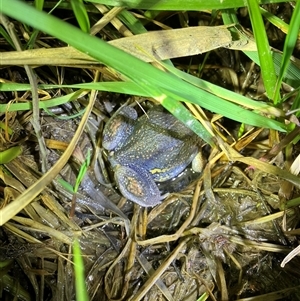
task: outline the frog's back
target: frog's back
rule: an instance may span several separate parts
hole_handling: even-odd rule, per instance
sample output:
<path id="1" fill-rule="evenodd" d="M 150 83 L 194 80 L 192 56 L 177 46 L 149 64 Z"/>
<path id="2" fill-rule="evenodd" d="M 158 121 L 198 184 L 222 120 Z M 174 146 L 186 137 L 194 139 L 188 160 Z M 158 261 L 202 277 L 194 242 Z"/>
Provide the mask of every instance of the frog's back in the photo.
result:
<path id="1" fill-rule="evenodd" d="M 180 139 L 185 139 L 190 136 L 190 137 L 195 139 L 196 135 L 187 127 L 180 121 L 171 114 L 165 111 L 164 110 L 161 106 L 156 106 L 151 109 L 147 112 L 149 124 L 150 123 L 159 126 L 159 127 L 169 131 L 169 134 L 174 137 L 178 137 Z M 143 116 L 142 118 L 146 117 L 147 116 Z"/>
<path id="2" fill-rule="evenodd" d="M 148 112 L 148 116 L 144 116 L 140 118 L 131 137 L 121 149 L 116 151 L 115 156 L 120 164 L 131 166 L 139 166 L 151 172 L 155 181 L 164 181 L 176 176 L 189 165 L 195 156 L 198 150 L 197 144 L 195 140 L 196 136 L 179 121 L 171 115 L 159 109 L 153 109 Z"/>

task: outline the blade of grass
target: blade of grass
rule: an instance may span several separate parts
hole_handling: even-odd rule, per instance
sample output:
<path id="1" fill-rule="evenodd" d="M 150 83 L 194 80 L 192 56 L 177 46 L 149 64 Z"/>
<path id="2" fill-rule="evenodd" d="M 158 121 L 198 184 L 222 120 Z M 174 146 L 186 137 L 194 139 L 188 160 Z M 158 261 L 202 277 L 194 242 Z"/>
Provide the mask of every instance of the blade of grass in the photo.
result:
<path id="1" fill-rule="evenodd" d="M 11 161 L 22 153 L 22 149 L 21 146 L 15 146 L 0 152 L 0 164 L 4 164 L 9 162 Z"/>
<path id="2" fill-rule="evenodd" d="M 274 99 L 275 95 L 274 94 L 274 88 L 276 85 L 277 78 L 276 77 L 275 69 L 272 57 L 272 53 L 269 44 L 265 28 L 259 8 L 258 2 L 251 0 L 247 0 L 248 6 L 249 14 L 257 46 L 261 69 L 262 76 L 267 95 L 274 103 L 278 103 L 278 99 Z"/>
<path id="3" fill-rule="evenodd" d="M 250 108 L 262 113 L 269 114 L 279 117 L 283 117 L 285 112 L 268 104 L 263 102 L 257 101 L 252 100 L 241 95 L 225 89 L 219 86 L 217 86 L 204 80 L 195 77 L 182 71 L 170 66 L 164 64 L 164 66 L 167 70 L 188 82 L 200 88 L 210 93 L 208 94 L 219 96 L 219 102 L 221 98 L 229 100 L 231 102 L 236 103 L 245 107 Z M 211 99 L 204 99 L 206 100 L 201 100 L 201 104 L 203 107 L 207 107 L 211 101 Z M 222 111 L 225 116 L 223 109 L 218 108 L 221 115 Z M 225 108 L 228 102 L 224 102 Z"/>
<path id="4" fill-rule="evenodd" d="M 245 97 L 192 76 L 169 66 L 165 65 L 167 69 L 181 77 L 192 84 L 200 87 L 210 92 L 204 98 L 199 100 L 199 95 L 198 94 L 193 97 L 193 102 L 204 106 L 212 110 L 217 106 L 218 106 L 217 112 L 226 116 L 229 114 L 234 117 L 239 116 L 241 113 L 246 114 L 236 119 L 241 119 L 246 118 L 247 122 L 258 122 L 254 120 L 261 118 L 260 122 L 266 127 L 281 127 L 279 123 L 274 120 L 257 115 L 250 111 L 245 110 L 237 106 L 227 108 L 227 102 L 222 101 L 222 99 L 216 97 L 211 93 L 214 93 L 244 106 L 258 110 L 268 114 L 272 114 L 276 116 L 283 116 L 280 110 L 261 102 L 255 102 Z M 70 85 L 40 85 L 39 89 L 70 88 L 84 88 L 73 93 L 53 99 L 38 102 L 41 109 L 45 109 L 57 106 L 76 99 L 87 93 L 87 90 L 82 90 L 85 89 L 90 89 L 135 95 L 139 95 L 145 97 L 149 97 L 149 93 L 145 91 L 138 84 L 130 82 L 102 82 L 98 83 L 90 83 Z M 0 106 L 0 112 L 10 111 L 27 110 L 31 109 L 31 102 L 24 103 L 2 104 Z M 0 86 L 2 91 L 23 91 L 31 89 L 29 84 L 18 84 L 4 83 Z M 172 109 L 174 112 L 175 108 Z"/>
<path id="5" fill-rule="evenodd" d="M 179 100 L 199 104 L 212 111 L 219 111 L 220 105 L 224 100 L 183 81 L 172 74 L 167 73 L 155 68 L 120 50 L 94 37 L 88 35 L 70 25 L 44 13 L 37 11 L 23 3 L 16 0 L 11 0 L 8 5 L 4 5 L 0 6 L 3 12 L 30 25 L 55 36 L 72 45 L 82 51 L 112 67 L 134 81 L 151 96 L 158 99 L 162 98 L 166 95 Z M 221 114 L 237 121 L 244 122 L 257 126 L 272 128 L 282 131 L 286 129 L 285 123 L 280 123 L 270 119 L 248 111 L 230 102 Z M 4 2 L 0 0 L 0 4 Z"/>
<path id="6" fill-rule="evenodd" d="M 166 108 L 168 111 L 185 124 L 188 124 L 188 127 L 192 130 L 205 141 L 211 145 L 212 147 L 215 146 L 215 142 L 212 138 L 212 133 L 211 133 L 200 123 L 194 118 L 190 111 L 186 108 L 179 102 L 175 99 L 171 97 L 168 96 L 163 98 L 161 102 L 162 106 Z"/>
<path id="7" fill-rule="evenodd" d="M 45 101 L 40 101 L 39 104 L 39 108 L 41 109 L 45 109 L 57 106 L 66 103 L 70 101 L 75 100 L 79 97 L 81 97 L 85 95 L 90 91 L 88 90 L 79 90 L 77 91 L 61 97 L 59 97 Z M 0 112 L 13 111 L 19 111 L 30 110 L 32 109 L 32 105 L 31 101 L 26 103 L 17 103 L 1 104 L 0 107 Z"/>
<path id="8" fill-rule="evenodd" d="M 294 88 L 298 88 L 300 84 L 300 70 L 297 66 L 293 61 L 290 61 L 290 63 L 288 66 L 288 70 L 286 74 L 285 75 L 284 82 L 285 82 L 290 85 Z M 272 55 L 273 61 L 275 65 L 275 71 L 278 76 L 280 71 L 280 66 L 282 59 L 282 54 L 274 51 L 272 51 Z M 248 51 L 243 52 L 252 60 L 257 64 L 260 66 L 260 62 L 258 52 Z"/>
<path id="9" fill-rule="evenodd" d="M 286 37 L 284 45 L 283 53 L 282 57 L 280 70 L 275 90 L 275 94 L 274 98 L 276 102 L 274 103 L 278 105 L 280 95 L 279 95 L 282 82 L 283 78 L 290 63 L 290 59 L 297 41 L 299 32 L 300 24 L 300 1 L 297 1 L 296 4 L 295 9 L 294 9 L 290 23 L 289 30 Z"/>
<path id="10" fill-rule="evenodd" d="M 117 70 L 136 81 L 146 90 L 150 92 L 150 96 L 158 97 L 162 94 L 159 87 L 162 83 L 166 87 L 172 87 L 175 79 L 172 75 L 172 77 L 161 71 L 115 48 L 100 40 L 88 35 L 84 35 L 81 31 L 49 15 L 41 14 L 30 7 L 23 4 L 23 3 L 13 0 L 9 3 L 9 7 L 5 6 L 0 7 L 8 14 L 32 25 L 62 39 L 68 43 L 72 44 L 79 49 L 102 61 L 109 66 L 113 66 Z M 24 5 L 24 9 L 28 11 L 28 14 L 34 15 L 34 22 L 30 22 L 30 18 L 24 18 L 24 15 L 19 13 L 21 5 Z M 198 126 L 199 130 L 197 132 L 203 132 L 203 128 L 199 122 Z M 14 5 L 19 8 L 16 13 L 12 13 Z M 169 79 L 170 85 L 168 85 L 165 81 Z M 207 142 L 211 143 L 210 139 L 206 139 Z M 179 86 L 183 84 L 180 79 Z M 71 37 L 77 36 L 75 40 Z M 136 67 L 142 64 L 141 68 Z M 205 137 L 209 137 L 208 133 Z M 55 30 L 59 27 L 60 30 Z M 132 68 L 133 65 L 137 68 Z"/>
<path id="11" fill-rule="evenodd" d="M 15 48 L 15 46 L 11 38 L 7 33 L 2 26 L 1 24 L 0 26 L 0 34 L 10 45 L 14 50 Z"/>
<path id="12" fill-rule="evenodd" d="M 239 21 L 236 15 L 236 13 L 235 9 L 224 9 L 222 12 L 222 18 L 225 25 L 236 24 L 236 25 L 239 24 Z M 234 26 L 233 29 L 237 30 Z"/>
<path id="13" fill-rule="evenodd" d="M 149 0 L 113 0 L 90 0 L 89 2 L 105 4 L 111 6 L 125 6 L 129 8 L 143 9 L 158 10 L 170 10 L 174 11 L 181 10 L 185 11 L 186 10 L 203 10 L 220 9 L 242 7 L 246 6 L 244 0 L 226 0 L 228 1 L 212 0 L 209 1 L 205 0 L 197 0 L 199 1 L 191 0 L 184 1 L 180 0 L 157 1 Z M 274 3 L 278 3 L 283 1 L 281 0 L 261 0 L 260 2 L 261 4 Z"/>
<path id="14" fill-rule="evenodd" d="M 35 3 L 35 7 L 39 10 L 42 10 L 44 5 L 44 0 L 35 0 L 34 3 Z"/>
<path id="15" fill-rule="evenodd" d="M 222 18 L 225 25 L 235 24 L 235 26 L 228 28 L 232 34 L 233 38 L 233 42 L 243 40 L 244 36 L 246 41 L 250 39 L 243 33 L 243 30 L 239 30 L 239 22 L 236 16 L 234 8 L 229 10 L 222 10 Z M 298 88 L 300 84 L 300 71 L 296 64 L 292 61 L 289 62 L 283 81 L 295 88 Z M 273 24 L 281 29 L 282 27 L 286 25 L 285 31 L 283 32 L 288 32 L 289 26 L 280 19 L 274 16 L 265 10 L 261 8 L 260 10 L 265 18 L 266 17 L 271 22 L 270 18 L 276 18 L 276 23 L 272 22 Z M 281 53 L 272 50 L 272 54 L 273 62 L 275 66 L 275 71 L 277 76 L 279 75 L 281 63 L 282 61 L 282 57 Z M 246 55 L 258 65 L 260 65 L 259 55 L 257 51 L 243 51 Z"/>
<path id="16" fill-rule="evenodd" d="M 287 33 L 288 33 L 289 27 L 289 25 L 283 21 L 283 20 L 271 13 L 265 9 L 261 7 L 260 6 L 260 11 L 263 17 L 271 23 L 282 31 L 282 32 Z M 300 34 L 298 34 L 299 39 L 300 38 Z"/>
<path id="17" fill-rule="evenodd" d="M 82 0 L 71 0 L 71 5 L 77 21 L 79 25 L 83 32 L 89 33 L 90 29 L 90 24 L 88 15 L 84 4 Z"/>
<path id="18" fill-rule="evenodd" d="M 11 135 L 13 132 L 12 128 L 11 128 L 4 122 L 0 121 L 0 129 L 6 130 L 4 131 L 6 132 L 5 135 Z"/>
<path id="19" fill-rule="evenodd" d="M 297 111 L 294 113 L 298 118 L 300 115 L 300 97 L 299 88 L 298 91 L 292 105 L 291 111 Z"/>
<path id="20" fill-rule="evenodd" d="M 76 182 L 74 186 L 74 191 L 76 194 L 81 183 L 87 172 L 90 165 L 90 161 L 91 157 L 90 150 L 88 150 L 85 161 L 84 161 L 80 167 L 80 169 L 76 179 Z"/>
<path id="21" fill-rule="evenodd" d="M 89 299 L 87 292 L 87 289 L 85 283 L 84 263 L 82 257 L 78 240 L 75 240 L 73 244 L 74 267 L 76 277 L 75 278 L 76 298 L 76 300 L 81 301 L 88 301 Z"/>
<path id="22" fill-rule="evenodd" d="M 123 10 L 119 15 L 118 17 L 130 30 L 133 34 L 139 34 L 146 33 L 147 31 L 139 19 L 136 18 L 132 13 L 127 11 L 128 10 Z"/>
<path id="23" fill-rule="evenodd" d="M 241 122 L 245 117 L 244 121 L 251 122 L 261 117 L 260 122 L 264 124 L 264 127 L 275 126 L 281 125 L 274 120 L 257 115 L 250 111 L 244 110 L 238 106 L 227 106 L 227 102 L 213 95 L 216 94 L 233 102 L 238 103 L 246 107 L 255 109 L 266 114 L 271 114 L 275 116 L 283 116 L 283 112 L 280 110 L 262 102 L 254 101 L 243 96 L 227 90 L 200 79 L 194 77 L 168 65 L 164 65 L 169 71 L 173 73 L 194 85 L 206 90 L 209 92 L 204 99 L 198 99 L 198 94 L 193 97 L 193 102 L 201 105 L 212 110 L 217 106 L 218 106 L 217 112 L 226 115 L 230 114 L 235 117 L 242 113 L 246 115 L 240 116 Z M 137 84 L 132 82 L 102 82 L 98 83 L 91 83 L 68 85 L 40 85 L 38 89 L 73 88 L 83 88 L 75 93 L 53 99 L 40 102 L 40 108 L 44 109 L 57 106 L 59 105 L 76 99 L 80 94 L 86 92 L 82 89 L 90 89 L 135 95 L 139 95 L 145 97 L 149 97 L 149 94 Z M 0 112 L 8 111 L 27 110 L 31 108 L 31 102 L 26 103 L 19 103 L 7 105 L 0 105 Z M 29 90 L 30 86 L 26 84 L 19 84 L 3 83 L 1 87 L 1 91 L 20 91 Z M 176 111 L 176 108 L 172 108 L 172 111 Z"/>

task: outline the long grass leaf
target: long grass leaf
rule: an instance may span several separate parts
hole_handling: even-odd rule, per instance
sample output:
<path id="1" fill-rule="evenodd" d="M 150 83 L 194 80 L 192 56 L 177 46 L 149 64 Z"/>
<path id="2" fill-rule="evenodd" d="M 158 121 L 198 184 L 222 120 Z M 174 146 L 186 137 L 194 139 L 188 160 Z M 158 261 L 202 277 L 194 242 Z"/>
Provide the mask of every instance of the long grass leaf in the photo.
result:
<path id="1" fill-rule="evenodd" d="M 87 33 L 90 31 L 90 24 L 88 15 L 84 4 L 82 0 L 71 0 L 71 5 L 77 21 L 79 25 L 82 30 L 83 31 Z"/>
<path id="2" fill-rule="evenodd" d="M 300 24 L 300 1 L 297 1 L 296 4 L 290 23 L 289 30 L 285 40 L 280 70 L 278 78 L 276 85 L 275 94 L 275 100 L 277 100 L 276 105 L 279 101 L 279 95 L 282 81 L 288 67 L 290 63 L 290 59 L 297 41 L 299 32 Z"/>
<path id="3" fill-rule="evenodd" d="M 59 38 L 72 45 L 81 51 L 86 53 L 122 73 L 140 86 L 151 96 L 157 99 L 170 96 L 175 99 L 196 103 L 203 106 L 212 111 L 220 110 L 219 109 L 223 100 L 215 96 L 194 86 L 171 74 L 162 71 L 100 40 L 84 33 L 78 29 L 70 25 L 44 13 L 37 11 L 33 8 L 23 3 L 16 0 L 11 0 L 8 5 L 0 5 L 0 9 L 6 14 L 39 29 Z M 285 123 L 280 123 L 270 119 L 248 111 L 230 102 L 224 109 L 223 115 L 229 118 L 236 117 L 239 122 L 246 122 L 252 125 L 256 126 L 272 128 L 282 131 L 286 129 Z M 4 0 L 0 0 L 0 4 L 3 4 Z"/>
<path id="4" fill-rule="evenodd" d="M 290 85 L 295 89 L 299 87 L 300 85 L 300 70 L 298 66 L 295 62 L 291 61 L 288 65 L 288 68 L 283 80 L 286 83 Z M 278 76 L 280 72 L 280 67 L 282 59 L 282 54 L 278 52 L 272 51 L 272 56 L 275 68 L 276 75 Z M 244 53 L 252 60 L 258 65 L 260 66 L 260 62 L 258 52 L 252 51 L 245 51 Z"/>
<path id="5" fill-rule="evenodd" d="M 201 10 L 221 9 L 241 7 L 245 7 L 245 1 L 241 0 L 225 0 L 227 1 L 213 0 L 208 1 L 206 0 L 186 0 L 188 1 L 176 0 L 161 1 L 145 0 L 141 1 L 139 0 L 91 0 L 88 2 L 99 3 L 112 6 L 125 6 L 129 8 L 141 9 L 158 10 L 170 10 L 174 11 L 179 10 Z M 262 0 L 259 2 L 264 4 L 271 3 L 278 3 L 283 1 L 281 0 L 273 0 L 265 1 L 267 0 Z"/>
<path id="6" fill-rule="evenodd" d="M 263 17 L 279 29 L 283 32 L 286 33 L 288 33 L 289 25 L 286 23 L 280 18 L 271 13 L 265 9 L 261 7 L 260 6 L 260 10 Z M 298 34 L 299 38 L 300 38 L 300 33 L 299 36 Z"/>
<path id="7" fill-rule="evenodd" d="M 277 81 L 272 55 L 264 25 L 261 14 L 259 8 L 258 2 L 255 0 L 248 0 L 248 8 L 251 22 L 258 50 L 262 76 L 267 95 L 271 100 L 276 103 L 278 101 L 274 97 L 274 89 L 276 85 L 276 79 Z"/>
<path id="8" fill-rule="evenodd" d="M 75 276 L 76 299 L 78 301 L 88 301 L 89 299 L 85 282 L 84 263 L 81 252 L 80 247 L 78 240 L 75 240 L 73 243 L 74 266 L 76 278 Z"/>

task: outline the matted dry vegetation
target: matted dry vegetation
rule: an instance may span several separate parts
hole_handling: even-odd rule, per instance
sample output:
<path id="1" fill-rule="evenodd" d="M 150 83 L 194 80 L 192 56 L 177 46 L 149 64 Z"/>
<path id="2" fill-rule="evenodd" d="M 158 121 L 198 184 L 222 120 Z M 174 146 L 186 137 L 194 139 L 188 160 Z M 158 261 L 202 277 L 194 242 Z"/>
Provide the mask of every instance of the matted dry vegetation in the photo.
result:
<path id="1" fill-rule="evenodd" d="M 152 99 L 102 92 L 88 94 L 88 90 L 81 90 L 74 101 L 40 112 L 40 127 L 43 137 L 37 137 L 31 121 L 32 111 L 2 112 L 1 121 L 15 131 L 12 137 L 4 128 L 1 128 L 1 150 L 20 144 L 23 153 L 0 168 L 1 208 L 5 208 L 30 187 L 58 160 L 81 125 L 81 116 L 74 117 L 93 100 L 94 106 L 70 159 L 50 185 L 42 188 L 42 192 L 20 212 L 15 208 L 16 214 L 0 228 L 1 290 L 4 300 L 14 297 L 20 300 L 74 300 L 75 292 L 72 246 L 74 239 L 78 239 L 85 267 L 87 291 L 91 300 L 172 300 L 177 301 L 210 300 L 300 300 L 299 259 L 295 257 L 283 267 L 279 266 L 287 254 L 298 245 L 299 207 L 291 205 L 285 208 L 286 200 L 299 198 L 300 179 L 291 174 L 289 169 L 299 154 L 300 146 L 292 142 L 299 133 L 298 129 L 288 135 L 271 130 L 248 127 L 239 135 L 240 125 L 211 112 L 205 112 L 218 136 L 220 144 L 213 148 L 206 145 L 202 148 L 207 162 L 201 175 L 182 191 L 170 194 L 162 203 L 154 208 L 142 208 L 121 197 L 111 182 L 111 173 L 101 146 L 103 126 L 113 111 L 126 102 L 147 107 L 156 102 Z M 173 60 L 177 68 L 195 74 L 201 73 L 202 78 L 248 96 L 263 100 L 265 96 L 259 68 L 241 53 L 233 50 L 217 48 L 207 58 L 205 54 Z M 118 80 L 120 75 L 101 65 L 83 65 L 79 66 L 33 66 L 39 84 L 71 84 L 95 80 L 104 81 Z M 148 24 L 150 30 L 160 25 L 181 26 L 185 16 L 193 23 L 200 19 L 205 25 L 212 21 L 209 12 L 171 13 L 164 12 L 156 25 Z M 0 70 L 1 81 L 8 82 L 28 83 L 24 67 L 7 65 Z M 74 186 L 78 172 L 87 155 L 91 151 L 91 163 L 77 193 L 71 193 L 63 180 Z M 0 92 L 1 103 L 6 104 L 31 100 L 31 92 Z M 47 100 L 73 92 L 71 87 L 48 90 L 39 89 L 39 100 Z M 268 24 L 267 32 L 278 48 L 284 43 L 282 32 Z M 97 34 L 108 39 L 113 36 L 122 36 L 121 27 L 119 33 L 110 23 Z M 50 37 L 40 35 L 35 44 L 55 47 L 61 42 Z M 22 24 L 14 22 L 15 30 L 22 42 L 26 42 Z M 288 20 L 291 13 L 290 5 L 284 4 L 281 11 Z M 240 10 L 240 18 L 247 24 L 247 11 Z M 2 38 L 2 50 L 11 50 Z M 41 143 L 46 146 L 45 158 L 41 154 Z M 281 93 L 291 92 L 286 84 Z"/>

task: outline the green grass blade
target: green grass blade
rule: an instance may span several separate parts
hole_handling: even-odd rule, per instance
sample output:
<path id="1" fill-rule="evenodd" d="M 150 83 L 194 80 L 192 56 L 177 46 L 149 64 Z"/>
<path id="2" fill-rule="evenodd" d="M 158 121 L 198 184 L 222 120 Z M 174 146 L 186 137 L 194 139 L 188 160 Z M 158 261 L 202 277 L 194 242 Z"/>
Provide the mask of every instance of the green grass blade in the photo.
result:
<path id="1" fill-rule="evenodd" d="M 141 9 L 158 10 L 173 10 L 171 11 L 181 10 L 185 11 L 192 10 L 201 10 L 208 9 L 206 10 L 217 9 L 221 9 L 241 7 L 245 7 L 245 1 L 241 0 L 228 0 L 224 1 L 216 0 L 196 0 L 188 0 L 184 1 L 180 0 L 156 1 L 150 0 L 97 0 L 90 0 L 89 2 L 105 4 L 111 6 L 125 6 L 129 8 Z M 283 1 L 281 0 L 261 0 L 260 2 L 261 4 L 274 3 L 278 3 Z"/>
<path id="2" fill-rule="evenodd" d="M 83 31 L 87 33 L 90 31 L 90 24 L 88 15 L 84 4 L 82 0 L 71 0 L 71 5 L 77 21 L 79 25 L 82 30 Z"/>
<path id="3" fill-rule="evenodd" d="M 222 12 L 222 18 L 225 25 L 236 24 L 240 23 L 239 22 L 234 9 L 224 9 Z"/>
<path id="4" fill-rule="evenodd" d="M 252 124 L 251 121 L 264 127 L 278 128 L 282 130 L 285 127 L 276 121 L 259 115 L 235 105 L 228 105 L 224 98 L 231 101 L 244 106 L 267 114 L 271 114 L 277 116 L 284 116 L 280 110 L 262 102 L 254 101 L 243 96 L 187 74 L 171 66 L 165 65 L 166 68 L 180 77 L 194 85 L 200 87 L 208 92 L 198 89 L 196 94 L 187 94 L 182 91 L 177 92 L 173 97 L 174 99 L 180 93 L 181 98 L 189 98 L 189 101 L 200 105 L 210 110 L 238 121 Z M 91 83 L 68 85 L 40 85 L 37 87 L 41 89 L 68 88 L 78 88 L 83 89 L 74 93 L 53 99 L 40 102 L 40 109 L 48 108 L 60 105 L 66 102 L 76 99 L 85 89 L 114 92 L 149 97 L 150 95 L 138 84 L 131 82 L 101 82 L 99 83 Z M 0 105 L 0 112 L 10 111 L 25 110 L 31 109 L 31 102 L 26 103 L 15 104 L 5 105 Z M 5 91 L 25 91 L 30 89 L 30 85 L 26 84 L 12 84 L 9 83 L 0 85 L 0 90 Z M 217 97 L 218 95 L 224 99 Z"/>
<path id="5" fill-rule="evenodd" d="M 62 187 L 69 192 L 73 194 L 74 193 L 74 189 L 72 185 L 68 182 L 61 178 L 58 178 L 57 180 Z"/>
<path id="6" fill-rule="evenodd" d="M 285 40 L 280 70 L 276 86 L 275 93 L 275 100 L 279 100 L 279 95 L 282 82 L 283 78 L 290 63 L 290 59 L 297 41 L 299 32 L 300 24 L 300 1 L 297 1 L 296 4 L 295 9 L 294 9 L 290 23 L 289 30 Z"/>
<path id="7" fill-rule="evenodd" d="M 35 0 L 34 3 L 35 3 L 35 7 L 39 10 L 42 10 L 44 5 L 44 0 Z"/>
<path id="8" fill-rule="evenodd" d="M 132 33 L 136 34 L 140 34 L 148 32 L 147 31 L 139 19 L 138 19 L 131 13 L 126 10 L 123 10 L 118 16 L 119 19 L 130 29 Z"/>
<path id="9" fill-rule="evenodd" d="M 87 292 L 87 289 L 85 283 L 84 263 L 83 261 L 79 243 L 76 239 L 73 244 L 74 267 L 75 273 L 75 280 L 76 296 L 76 300 L 79 301 L 88 301 L 89 299 Z"/>
<path id="10" fill-rule="evenodd" d="M 276 85 L 277 78 L 276 77 L 275 69 L 272 57 L 272 53 L 269 44 L 264 25 L 257 1 L 253 0 L 248 0 L 248 8 L 251 22 L 258 50 L 259 58 L 261 69 L 262 76 L 267 95 L 275 104 L 278 100 L 274 98 L 274 89 Z"/>
<path id="11" fill-rule="evenodd" d="M 230 102 L 238 104 L 248 108 L 250 108 L 263 113 L 268 114 L 279 117 L 283 117 L 285 113 L 281 110 L 265 103 L 266 102 L 255 101 L 245 97 L 245 96 L 238 94 L 226 89 L 215 85 L 206 81 L 195 77 L 182 71 L 167 65 L 163 66 L 172 73 L 183 79 L 188 82 L 206 91 L 211 95 L 218 96 L 219 104 L 221 101 L 221 99 L 230 101 Z M 210 109 L 210 105 L 211 99 L 209 98 L 207 99 L 205 98 L 200 100 L 202 106 L 206 108 Z M 222 110 L 219 108 L 215 108 L 215 112 L 217 112 L 221 115 L 227 116 L 225 111 L 222 115 Z M 233 120 L 237 120 L 235 119 L 239 116 L 234 116 Z M 241 113 L 243 110 L 240 110 Z"/>
<path id="12" fill-rule="evenodd" d="M 85 34 L 80 30 L 70 25 L 44 13 L 37 11 L 33 8 L 23 3 L 16 0 L 11 0 L 8 5 L 0 5 L 0 9 L 6 14 L 39 29 L 59 38 L 83 52 L 88 54 L 93 57 L 120 72 L 140 86 L 148 95 L 157 99 L 162 99 L 169 97 L 180 100 L 199 104 L 214 112 L 219 111 L 223 100 L 195 86 L 184 81 L 175 75 L 164 72 L 100 40 L 95 37 Z M 231 103 L 228 103 L 221 114 L 229 118 L 237 118 L 236 120 L 240 122 L 245 122 L 255 126 L 273 128 L 282 131 L 286 131 L 286 125 L 262 116 Z M 1 0 L 0 4 L 4 4 L 5 0 Z"/>
<path id="13" fill-rule="evenodd" d="M 283 80 L 283 81 L 291 86 L 296 89 L 300 86 L 300 70 L 298 66 L 292 61 L 291 60 Z M 279 75 L 280 71 L 280 67 L 282 59 L 282 54 L 274 51 L 272 51 L 272 56 L 275 67 L 276 76 L 277 75 Z M 254 52 L 246 51 L 244 53 L 253 61 L 258 65 L 260 66 L 260 62 L 258 52 Z"/>
<path id="14" fill-rule="evenodd" d="M 241 40 L 241 36 L 242 32 L 238 31 L 239 26 L 239 22 L 236 16 L 235 10 L 233 9 L 222 10 L 222 18 L 225 25 L 236 24 L 234 27 L 230 27 L 229 30 L 230 30 L 234 40 Z M 298 66 L 291 60 L 287 66 L 286 72 L 284 75 L 283 81 L 291 86 L 295 89 L 300 86 L 300 71 Z M 266 19 L 284 32 L 288 32 L 290 26 L 277 17 L 273 15 L 264 9 L 260 8 L 261 13 Z M 276 75 L 279 76 L 280 70 L 281 70 L 282 54 L 278 52 L 272 51 L 272 57 L 275 68 Z M 260 66 L 260 62 L 258 52 L 254 51 L 243 51 L 247 56 L 258 65 Z M 295 13 L 295 16 L 299 15 L 299 12 Z M 298 31 L 298 36 L 300 39 L 300 35 Z M 297 26 L 294 27 L 297 28 Z"/>
<path id="15" fill-rule="evenodd" d="M 10 45 L 14 50 L 15 48 L 15 46 L 10 37 L 7 33 L 2 26 L 1 24 L 0 27 L 0 36 L 2 36 Z"/>
<path id="16" fill-rule="evenodd" d="M 298 89 L 297 93 L 292 105 L 291 111 L 295 111 L 294 114 L 298 117 L 300 117 L 300 94 L 299 92 L 300 90 Z"/>
<path id="17" fill-rule="evenodd" d="M 90 167 L 90 163 L 91 157 L 90 150 L 88 149 L 87 155 L 85 160 L 80 167 L 80 169 L 76 179 L 76 182 L 74 186 L 74 192 L 77 193 L 79 187 L 83 179 L 88 171 L 89 165 Z"/>
<path id="18" fill-rule="evenodd" d="M 90 91 L 88 90 L 78 90 L 78 91 L 71 93 L 67 95 L 48 100 L 39 102 L 39 108 L 41 109 L 45 109 L 61 105 L 66 103 L 77 99 L 85 95 Z M 4 112 L 8 111 L 12 112 L 13 111 L 20 111 L 31 110 L 32 108 L 32 103 L 30 102 L 22 103 L 4 104 L 0 104 L 0 112 Z"/>
<path id="19" fill-rule="evenodd" d="M 4 122 L 0 121 L 0 129 L 2 129 L 6 131 L 9 135 L 12 135 L 13 131 L 12 128 L 11 128 Z"/>
<path id="20" fill-rule="evenodd" d="M 271 13 L 265 9 L 261 7 L 260 6 L 260 11 L 263 17 L 275 26 L 281 30 L 286 33 L 288 32 L 289 25 L 283 21 L 283 20 L 276 16 Z"/>
<path id="21" fill-rule="evenodd" d="M 165 97 L 167 98 L 163 99 L 162 104 L 168 111 L 185 124 L 188 124 L 190 129 L 192 129 L 195 133 L 212 146 L 216 145 L 215 144 L 212 138 L 212 136 L 203 125 L 195 120 L 192 115 L 190 111 L 183 106 L 183 104 L 182 104 L 175 99 L 171 97 Z"/>
<path id="22" fill-rule="evenodd" d="M 3 151 L 0 151 L 0 165 L 5 164 L 11 161 L 17 157 L 22 153 L 22 147 L 20 146 L 15 146 Z"/>

